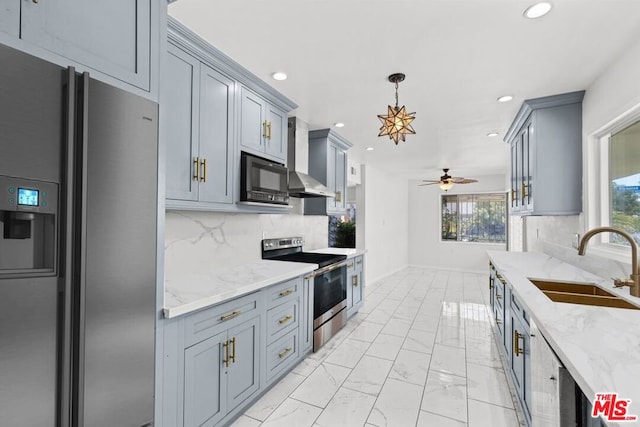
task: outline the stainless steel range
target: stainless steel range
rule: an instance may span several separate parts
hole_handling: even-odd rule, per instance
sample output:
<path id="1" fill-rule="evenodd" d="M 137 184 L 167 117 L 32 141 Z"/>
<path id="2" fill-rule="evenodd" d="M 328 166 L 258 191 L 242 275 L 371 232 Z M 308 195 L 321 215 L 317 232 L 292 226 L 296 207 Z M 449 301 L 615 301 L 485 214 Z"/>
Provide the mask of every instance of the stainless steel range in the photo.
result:
<path id="1" fill-rule="evenodd" d="M 302 247 L 304 242 L 302 237 L 287 237 L 289 238 L 266 239 L 262 241 L 262 258 L 265 259 L 318 264 L 319 268 L 313 272 L 314 280 L 313 284 L 314 288 L 314 324 L 313 351 L 315 352 L 346 324 L 347 318 L 346 302 L 347 284 L 347 264 L 345 255 L 340 255 L 303 252 Z"/>

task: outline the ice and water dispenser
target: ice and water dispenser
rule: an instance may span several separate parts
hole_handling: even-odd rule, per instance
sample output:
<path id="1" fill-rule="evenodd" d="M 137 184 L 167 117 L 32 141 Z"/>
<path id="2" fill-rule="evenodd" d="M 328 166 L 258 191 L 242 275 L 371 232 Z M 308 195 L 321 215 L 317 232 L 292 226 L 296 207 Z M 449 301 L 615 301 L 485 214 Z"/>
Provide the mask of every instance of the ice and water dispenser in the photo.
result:
<path id="1" fill-rule="evenodd" d="M 44 275 L 55 274 L 56 266 L 56 249 L 58 214 L 58 184 L 54 183 L 13 177 L 0 176 L 0 276 Z"/>

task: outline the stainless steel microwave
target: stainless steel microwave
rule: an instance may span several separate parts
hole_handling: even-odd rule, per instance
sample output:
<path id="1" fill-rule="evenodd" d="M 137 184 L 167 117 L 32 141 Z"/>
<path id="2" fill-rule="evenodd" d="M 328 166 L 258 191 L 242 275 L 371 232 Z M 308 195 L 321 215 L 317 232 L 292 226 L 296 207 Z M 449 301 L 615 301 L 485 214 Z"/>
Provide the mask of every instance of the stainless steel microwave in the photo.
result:
<path id="1" fill-rule="evenodd" d="M 243 152 L 241 154 L 241 186 L 240 197 L 241 201 L 248 202 L 268 203 L 282 205 L 288 205 L 289 200 L 288 189 L 288 170 L 285 165 Z"/>

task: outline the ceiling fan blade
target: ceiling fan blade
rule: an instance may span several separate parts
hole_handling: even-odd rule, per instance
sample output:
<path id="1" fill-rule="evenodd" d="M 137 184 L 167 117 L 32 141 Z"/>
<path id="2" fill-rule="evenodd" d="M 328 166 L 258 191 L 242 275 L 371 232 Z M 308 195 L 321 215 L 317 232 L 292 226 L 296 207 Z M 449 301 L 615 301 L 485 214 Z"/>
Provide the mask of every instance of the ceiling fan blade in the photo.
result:
<path id="1" fill-rule="evenodd" d="M 425 180 L 427 179 L 421 181 L 425 182 L 434 183 L 438 183 L 442 181 L 438 180 Z"/>
<path id="2" fill-rule="evenodd" d="M 478 182 L 478 181 L 474 179 L 470 179 L 458 177 L 452 179 L 452 182 L 456 184 L 465 184 L 474 183 Z"/>
<path id="3" fill-rule="evenodd" d="M 424 186 L 431 185 L 435 185 L 441 183 L 438 181 L 434 181 L 436 182 L 429 182 L 421 184 L 418 184 L 418 186 Z"/>

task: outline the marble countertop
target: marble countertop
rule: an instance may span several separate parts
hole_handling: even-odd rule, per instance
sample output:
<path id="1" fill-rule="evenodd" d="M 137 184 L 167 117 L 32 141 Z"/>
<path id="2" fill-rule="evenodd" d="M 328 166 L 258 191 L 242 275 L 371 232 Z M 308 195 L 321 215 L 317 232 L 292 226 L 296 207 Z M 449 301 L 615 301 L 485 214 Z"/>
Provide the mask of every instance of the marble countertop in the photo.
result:
<path id="1" fill-rule="evenodd" d="M 597 392 L 617 392 L 620 399 L 632 399 L 628 413 L 640 416 L 640 316 L 640 310 L 623 309 L 553 302 L 531 283 L 527 278 L 552 279 L 567 281 L 595 283 L 606 290 L 640 306 L 640 298 L 630 296 L 628 288 L 619 289 L 613 288 L 611 279 L 604 279 L 544 254 L 532 253 L 488 251 L 488 255 L 497 269 L 511 285 L 514 291 L 542 333 L 589 400 L 593 401 Z"/>
<path id="2" fill-rule="evenodd" d="M 295 277 L 309 273 L 318 268 L 317 264 L 280 261 L 259 260 L 253 263 L 231 267 L 221 268 L 214 268 L 184 275 L 177 279 L 165 279 L 164 314 L 165 318 L 173 318 L 229 299 L 234 298 Z"/>
<path id="3" fill-rule="evenodd" d="M 322 248 L 324 249 L 311 250 L 305 252 L 320 253 L 331 254 L 342 255 L 346 255 L 348 259 L 365 254 L 368 251 L 364 250 L 361 250 L 353 248 Z"/>

